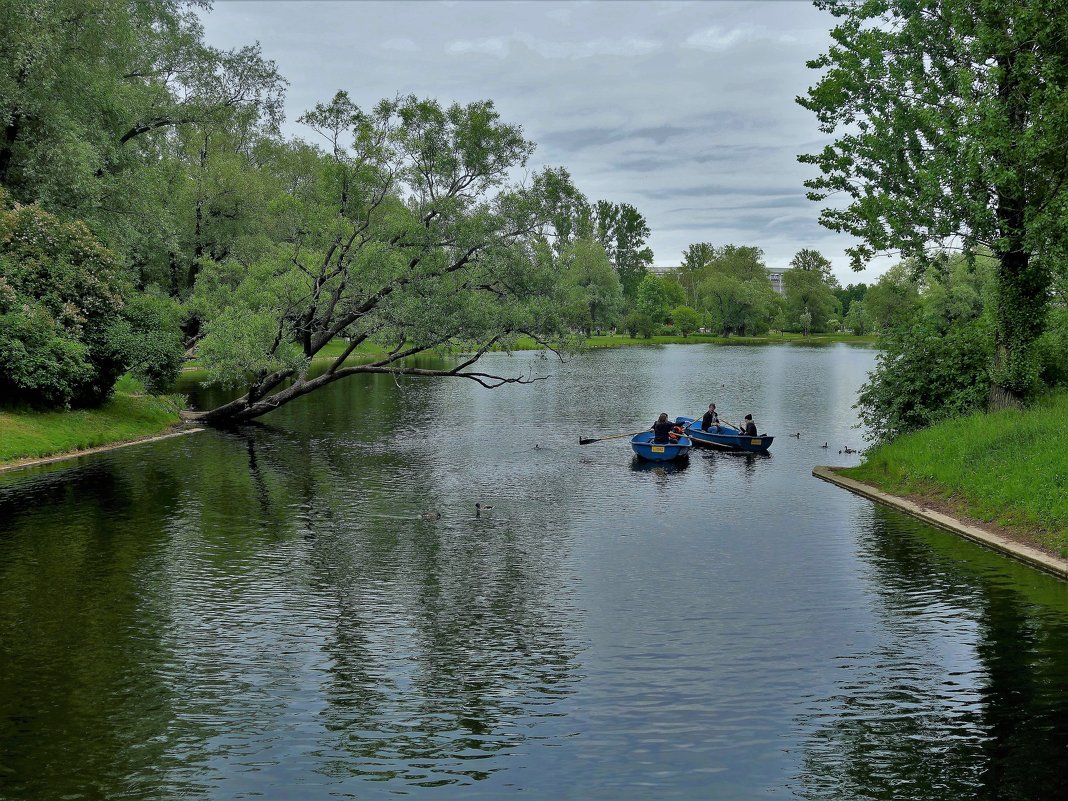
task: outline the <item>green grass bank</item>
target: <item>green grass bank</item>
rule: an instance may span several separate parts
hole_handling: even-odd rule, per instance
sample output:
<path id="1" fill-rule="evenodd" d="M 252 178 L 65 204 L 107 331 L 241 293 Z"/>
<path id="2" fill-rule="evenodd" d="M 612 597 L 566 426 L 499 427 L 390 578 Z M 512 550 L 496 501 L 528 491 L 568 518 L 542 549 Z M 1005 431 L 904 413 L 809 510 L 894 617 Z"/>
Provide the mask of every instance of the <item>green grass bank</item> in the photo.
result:
<path id="1" fill-rule="evenodd" d="M 899 437 L 891 443 L 867 451 L 860 466 L 837 471 L 841 474 L 896 495 L 910 495 L 941 502 L 955 513 L 1004 528 L 1064 556 L 1068 556 L 1068 392 L 1061 392 L 1045 397 L 1026 411 L 1004 411 L 956 419 Z"/>
<path id="2" fill-rule="evenodd" d="M 159 434 L 180 423 L 180 399 L 172 396 L 153 396 L 137 392 L 138 386 L 125 377 L 110 400 L 98 409 L 41 412 L 0 408 L 0 467 L 26 460 L 58 455 L 128 441 Z"/>

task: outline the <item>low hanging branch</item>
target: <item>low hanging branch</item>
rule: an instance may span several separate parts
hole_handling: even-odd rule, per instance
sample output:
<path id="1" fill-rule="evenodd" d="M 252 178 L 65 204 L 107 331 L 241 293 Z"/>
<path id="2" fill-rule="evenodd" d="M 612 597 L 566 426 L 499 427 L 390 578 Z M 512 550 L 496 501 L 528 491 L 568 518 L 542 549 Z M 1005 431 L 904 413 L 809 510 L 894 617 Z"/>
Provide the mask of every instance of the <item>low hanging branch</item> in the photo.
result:
<path id="1" fill-rule="evenodd" d="M 336 361 L 326 372 L 314 377 L 298 376 L 291 384 L 271 394 L 265 394 L 294 376 L 294 371 L 279 371 L 258 385 L 260 393 L 249 392 L 237 399 L 207 412 L 183 412 L 184 419 L 207 423 L 234 423 L 250 421 L 293 400 L 347 377 L 359 374 L 389 374 L 401 376 L 465 378 L 473 381 L 488 389 L 494 389 L 509 384 L 532 384 L 549 376 L 506 376 L 467 370 L 503 337 L 498 336 L 483 345 L 473 354 L 455 367 L 438 369 L 403 366 L 397 362 L 444 344 L 450 337 L 432 344 L 416 346 L 403 350 L 395 350 L 382 359 L 367 364 L 349 365 L 338 369 Z"/>

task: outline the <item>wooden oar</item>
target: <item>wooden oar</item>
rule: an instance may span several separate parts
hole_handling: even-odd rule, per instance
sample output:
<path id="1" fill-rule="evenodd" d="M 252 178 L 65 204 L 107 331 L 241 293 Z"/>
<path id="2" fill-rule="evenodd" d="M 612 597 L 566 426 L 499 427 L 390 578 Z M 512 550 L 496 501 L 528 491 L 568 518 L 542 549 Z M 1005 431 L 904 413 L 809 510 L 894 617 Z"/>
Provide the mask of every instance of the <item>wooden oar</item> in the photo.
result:
<path id="1" fill-rule="evenodd" d="M 606 440 L 625 437 L 631 437 L 651 429 L 643 429 L 638 431 L 602 437 L 596 438 L 579 438 L 579 443 L 583 445 Z"/>

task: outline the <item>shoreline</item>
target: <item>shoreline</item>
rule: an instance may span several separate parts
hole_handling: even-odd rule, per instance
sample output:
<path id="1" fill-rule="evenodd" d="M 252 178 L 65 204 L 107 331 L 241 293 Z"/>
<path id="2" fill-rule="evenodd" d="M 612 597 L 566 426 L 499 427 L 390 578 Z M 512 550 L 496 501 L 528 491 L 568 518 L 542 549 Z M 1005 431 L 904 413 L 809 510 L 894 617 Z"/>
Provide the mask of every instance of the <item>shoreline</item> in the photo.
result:
<path id="1" fill-rule="evenodd" d="M 929 500 L 918 498 L 914 499 L 891 494 L 865 483 L 840 475 L 837 468 L 829 466 L 817 466 L 812 469 L 813 476 L 861 496 L 875 501 L 941 529 L 950 532 L 1002 554 L 1011 557 L 1034 568 L 1062 579 L 1068 579 L 1068 560 L 1030 541 L 1026 534 L 1001 527 L 982 526 L 963 521 L 954 515 L 936 508 Z"/>
<path id="2" fill-rule="evenodd" d="M 83 449 L 74 450 L 42 457 L 29 457 L 8 462 L 0 463 L 0 474 L 63 461 L 146 443 L 154 442 L 200 432 L 206 429 L 202 427 L 188 427 L 184 425 L 178 425 L 171 430 L 161 434 L 154 434 Z"/>

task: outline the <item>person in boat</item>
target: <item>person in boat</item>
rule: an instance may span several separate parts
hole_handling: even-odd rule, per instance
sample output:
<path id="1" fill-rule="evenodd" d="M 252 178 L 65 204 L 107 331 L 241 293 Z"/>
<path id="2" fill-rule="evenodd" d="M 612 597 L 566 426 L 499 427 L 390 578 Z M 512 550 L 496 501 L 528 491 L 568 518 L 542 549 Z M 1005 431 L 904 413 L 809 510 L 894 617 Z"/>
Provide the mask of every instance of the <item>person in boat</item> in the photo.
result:
<path id="1" fill-rule="evenodd" d="M 677 441 L 683 429 L 669 420 L 667 413 L 661 413 L 657 421 L 653 424 L 652 429 L 654 433 L 653 443 L 657 444 L 665 444 Z"/>
<path id="2" fill-rule="evenodd" d="M 757 430 L 751 414 L 746 414 L 744 420 L 743 426 L 741 434 L 745 436 L 757 436 Z"/>
<path id="3" fill-rule="evenodd" d="M 716 410 L 716 406 L 714 403 L 710 403 L 707 412 L 702 416 L 701 429 L 705 431 L 710 431 L 714 425 L 718 431 L 719 419 Z"/>

